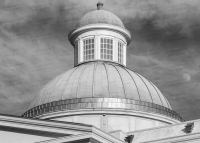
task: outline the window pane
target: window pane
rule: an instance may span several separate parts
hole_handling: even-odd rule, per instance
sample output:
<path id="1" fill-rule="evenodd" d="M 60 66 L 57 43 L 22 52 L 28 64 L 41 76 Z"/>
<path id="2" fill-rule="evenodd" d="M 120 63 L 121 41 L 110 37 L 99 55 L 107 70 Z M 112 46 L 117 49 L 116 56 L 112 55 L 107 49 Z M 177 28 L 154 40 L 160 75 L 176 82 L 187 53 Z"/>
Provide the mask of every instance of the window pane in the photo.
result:
<path id="1" fill-rule="evenodd" d="M 83 40 L 83 42 L 84 46 L 83 44 L 84 50 L 83 48 L 84 52 L 83 50 L 84 57 L 84 61 L 90 60 L 94 59 L 94 38 L 90 38 L 92 39 L 87 39 Z"/>
<path id="2" fill-rule="evenodd" d="M 113 49 L 113 43 L 112 45 L 113 41 L 113 40 L 109 38 L 101 38 L 101 51 L 100 49 L 101 53 L 101 59 L 110 60 L 112 60 L 112 55 L 113 51 L 112 53 Z"/>
<path id="3" fill-rule="evenodd" d="M 123 64 L 123 44 L 120 42 L 118 42 L 118 62 L 122 64 Z"/>
<path id="4" fill-rule="evenodd" d="M 109 54 L 109 50 L 106 50 L 106 54 Z"/>

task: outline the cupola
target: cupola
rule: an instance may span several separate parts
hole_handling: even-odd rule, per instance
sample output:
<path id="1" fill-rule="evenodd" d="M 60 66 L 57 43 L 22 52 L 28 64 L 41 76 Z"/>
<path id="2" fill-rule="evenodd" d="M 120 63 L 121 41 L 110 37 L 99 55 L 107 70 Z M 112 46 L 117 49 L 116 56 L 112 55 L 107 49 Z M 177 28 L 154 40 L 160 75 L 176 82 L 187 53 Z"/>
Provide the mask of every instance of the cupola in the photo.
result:
<path id="1" fill-rule="evenodd" d="M 117 16 L 110 12 L 103 10 L 102 11 L 103 5 L 104 4 L 100 2 L 98 3 L 97 4 L 97 10 L 95 10 L 84 15 L 78 23 L 75 29 L 69 33 L 69 39 L 71 43 L 74 47 L 74 66 L 78 65 L 78 64 L 90 61 L 94 61 L 98 60 L 105 61 L 110 61 L 118 63 L 122 65 L 126 66 L 126 53 L 127 47 L 129 44 L 131 40 L 131 36 L 130 32 L 126 29 L 125 28 L 122 22 Z"/>

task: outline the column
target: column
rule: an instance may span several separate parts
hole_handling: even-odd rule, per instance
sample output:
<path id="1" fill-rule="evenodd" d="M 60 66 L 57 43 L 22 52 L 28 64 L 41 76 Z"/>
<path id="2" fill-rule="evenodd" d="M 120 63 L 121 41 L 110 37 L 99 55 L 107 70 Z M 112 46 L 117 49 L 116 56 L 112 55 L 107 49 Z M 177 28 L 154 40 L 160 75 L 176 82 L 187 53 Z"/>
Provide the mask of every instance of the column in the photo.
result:
<path id="1" fill-rule="evenodd" d="M 116 38 L 114 39 L 113 50 L 113 61 L 118 62 L 118 38 Z"/>
<path id="2" fill-rule="evenodd" d="M 126 50 L 127 47 L 125 43 L 123 46 L 123 63 L 126 67 L 126 52 L 127 48 Z"/>
<path id="3" fill-rule="evenodd" d="M 80 54 L 80 62 L 83 62 L 83 41 L 84 40 L 80 39 L 80 44 L 79 48 Z"/>
<path id="4" fill-rule="evenodd" d="M 78 63 L 80 63 L 80 40 L 77 41 L 78 45 L 78 46 L 74 48 L 78 48 Z"/>
<path id="5" fill-rule="evenodd" d="M 95 35 L 95 41 L 94 52 L 95 54 L 94 59 L 100 59 L 100 36 L 99 35 Z"/>

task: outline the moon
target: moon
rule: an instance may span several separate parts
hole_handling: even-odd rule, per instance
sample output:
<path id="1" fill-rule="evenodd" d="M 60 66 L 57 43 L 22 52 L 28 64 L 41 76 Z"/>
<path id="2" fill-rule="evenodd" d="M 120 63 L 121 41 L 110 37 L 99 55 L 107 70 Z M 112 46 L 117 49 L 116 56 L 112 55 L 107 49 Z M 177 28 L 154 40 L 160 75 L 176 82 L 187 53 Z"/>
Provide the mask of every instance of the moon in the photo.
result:
<path id="1" fill-rule="evenodd" d="M 190 81 L 191 80 L 191 76 L 188 74 L 183 74 L 183 76 L 182 76 L 185 81 Z"/>

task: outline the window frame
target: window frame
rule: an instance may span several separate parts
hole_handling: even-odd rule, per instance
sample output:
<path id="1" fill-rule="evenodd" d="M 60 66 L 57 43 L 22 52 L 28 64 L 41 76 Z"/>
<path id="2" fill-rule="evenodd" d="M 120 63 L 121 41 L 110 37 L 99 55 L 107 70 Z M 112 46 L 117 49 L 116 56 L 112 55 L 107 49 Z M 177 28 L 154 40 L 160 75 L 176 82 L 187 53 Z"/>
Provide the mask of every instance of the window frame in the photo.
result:
<path id="1" fill-rule="evenodd" d="M 117 47 L 118 50 L 117 55 L 117 59 L 118 63 L 123 64 L 124 64 L 124 55 L 125 57 L 124 52 L 124 43 L 120 40 L 118 40 L 117 44 L 118 42 Z M 120 46 L 122 47 L 119 47 Z"/>
<path id="2" fill-rule="evenodd" d="M 82 52 L 83 56 L 83 62 L 93 60 L 95 60 L 95 38 L 93 37 L 88 37 L 83 39 L 82 38 L 83 46 L 83 52 L 82 50 L 83 54 Z M 92 42 L 90 42 L 91 39 Z"/>
<path id="3" fill-rule="evenodd" d="M 101 60 L 105 60 L 114 61 L 114 41 L 115 41 L 113 37 L 105 36 L 100 36 L 99 39 L 100 43 L 99 41 L 99 48 L 100 46 L 99 50 L 100 58 Z"/>

